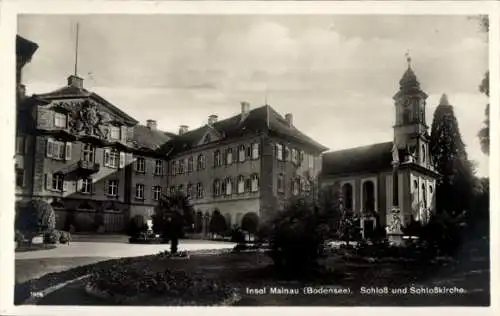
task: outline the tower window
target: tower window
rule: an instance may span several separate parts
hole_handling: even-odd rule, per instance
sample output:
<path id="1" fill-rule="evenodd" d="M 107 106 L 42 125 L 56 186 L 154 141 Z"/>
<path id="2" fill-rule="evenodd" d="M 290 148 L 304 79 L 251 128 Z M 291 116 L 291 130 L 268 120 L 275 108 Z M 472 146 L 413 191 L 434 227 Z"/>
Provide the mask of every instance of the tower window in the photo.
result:
<path id="1" fill-rule="evenodd" d="M 426 159 L 426 156 L 425 145 L 422 145 L 422 163 L 425 163 Z"/>

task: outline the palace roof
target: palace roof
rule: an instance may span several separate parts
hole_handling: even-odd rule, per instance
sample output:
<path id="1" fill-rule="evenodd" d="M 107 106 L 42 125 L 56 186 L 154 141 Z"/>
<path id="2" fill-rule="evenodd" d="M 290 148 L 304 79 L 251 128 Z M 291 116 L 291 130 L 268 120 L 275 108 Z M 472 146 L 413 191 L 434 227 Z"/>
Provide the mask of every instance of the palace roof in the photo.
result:
<path id="1" fill-rule="evenodd" d="M 276 136 L 300 143 L 310 147 L 320 152 L 328 149 L 301 132 L 295 127 L 287 122 L 285 118 L 278 113 L 270 105 L 265 105 L 251 110 L 244 117 L 240 114 L 216 122 L 211 125 L 207 124 L 201 127 L 178 136 L 166 144 L 164 150 L 173 154 L 192 149 L 197 146 L 202 142 L 205 135 L 214 135 L 214 140 L 221 140 L 229 138 L 235 138 L 247 135 L 254 135 L 268 131 L 271 136 Z"/>

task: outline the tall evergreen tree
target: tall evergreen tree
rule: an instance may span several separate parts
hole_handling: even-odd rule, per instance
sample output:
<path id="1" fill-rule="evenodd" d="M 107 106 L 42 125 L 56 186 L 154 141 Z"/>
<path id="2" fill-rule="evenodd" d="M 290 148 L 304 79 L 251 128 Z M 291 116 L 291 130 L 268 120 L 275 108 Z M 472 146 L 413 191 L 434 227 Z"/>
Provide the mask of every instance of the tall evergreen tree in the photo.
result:
<path id="1" fill-rule="evenodd" d="M 488 102 L 485 111 L 485 119 L 483 128 L 479 132 L 478 136 L 480 140 L 482 152 L 489 156 L 490 148 L 490 129 L 489 108 L 490 106 Z M 481 83 L 479 87 L 479 91 L 489 97 L 489 72 L 487 72 Z"/>
<path id="2" fill-rule="evenodd" d="M 490 106 L 488 102 L 485 111 L 485 116 L 484 125 L 479 132 L 478 136 L 480 141 L 482 152 L 489 156 L 490 144 L 489 116 L 490 116 L 489 110 Z M 480 31 L 484 34 L 486 34 L 486 40 L 489 32 L 489 20 L 487 14 L 479 17 L 480 27 Z M 489 70 L 485 75 L 479 87 L 479 91 L 485 94 L 489 99 Z"/>
<path id="3" fill-rule="evenodd" d="M 438 183 L 436 191 L 436 207 L 438 212 L 445 211 L 454 216 L 461 214 L 464 210 L 470 210 L 475 187 L 475 178 L 472 164 L 469 160 L 466 152 L 465 145 L 462 140 L 457 120 L 454 114 L 453 107 L 449 104 L 447 96 L 443 95 L 438 106 L 435 111 L 431 129 L 430 151 L 437 170 L 442 176 Z"/>

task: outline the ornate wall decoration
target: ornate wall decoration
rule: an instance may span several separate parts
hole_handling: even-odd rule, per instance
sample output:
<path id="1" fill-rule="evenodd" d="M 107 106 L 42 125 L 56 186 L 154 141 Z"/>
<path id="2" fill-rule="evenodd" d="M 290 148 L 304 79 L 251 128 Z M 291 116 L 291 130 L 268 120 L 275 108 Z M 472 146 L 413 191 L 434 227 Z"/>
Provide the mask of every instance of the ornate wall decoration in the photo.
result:
<path id="1" fill-rule="evenodd" d="M 79 134 L 83 132 L 87 135 L 94 136 L 105 139 L 107 138 L 106 130 L 101 127 L 105 124 L 110 121 L 109 114 L 105 113 L 99 111 L 96 104 L 87 100 L 81 102 L 79 107 L 73 107 L 73 116 L 70 122 L 70 126 L 72 131 Z"/>

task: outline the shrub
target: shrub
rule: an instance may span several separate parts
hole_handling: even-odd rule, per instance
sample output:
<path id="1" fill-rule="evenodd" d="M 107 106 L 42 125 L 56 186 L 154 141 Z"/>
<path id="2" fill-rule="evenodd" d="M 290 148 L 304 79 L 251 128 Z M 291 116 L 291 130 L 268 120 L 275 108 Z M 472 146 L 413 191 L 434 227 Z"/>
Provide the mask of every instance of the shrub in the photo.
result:
<path id="1" fill-rule="evenodd" d="M 446 211 L 441 213 L 431 215 L 429 222 L 423 226 L 419 235 L 421 242 L 424 243 L 428 250 L 435 255 L 454 255 L 461 246 L 462 243 L 461 217 L 452 218 Z"/>
<path id="2" fill-rule="evenodd" d="M 60 234 L 59 241 L 61 244 L 65 244 L 70 242 L 71 240 L 71 234 L 68 232 L 64 231 L 60 231 Z"/>
<path id="3" fill-rule="evenodd" d="M 51 205 L 47 201 L 37 199 L 30 202 L 30 206 L 36 214 L 36 217 L 38 221 L 38 231 L 55 230 L 55 224 L 56 219 L 55 217 L 55 213 Z"/>
<path id="4" fill-rule="evenodd" d="M 57 230 L 53 229 L 44 233 L 44 243 L 51 244 L 56 244 L 60 239 L 60 232 Z"/>
<path id="5" fill-rule="evenodd" d="M 351 241 L 360 240 L 360 229 L 359 220 L 352 211 L 346 209 L 343 213 L 339 223 L 338 234 L 341 240 L 345 241 L 347 245 Z"/>
<path id="6" fill-rule="evenodd" d="M 147 227 L 146 222 L 144 216 L 140 215 L 135 215 L 134 217 L 130 219 L 127 229 L 127 234 L 132 237 L 137 237 L 142 232 L 146 231 Z"/>
<path id="7" fill-rule="evenodd" d="M 253 234 L 257 233 L 258 228 L 259 224 L 259 219 L 257 214 L 253 213 L 248 213 L 244 215 L 244 216 L 241 223 L 241 229 L 251 234 Z"/>
<path id="8" fill-rule="evenodd" d="M 21 231 L 17 230 L 15 232 L 15 240 L 18 244 L 22 244 L 24 242 L 25 238 L 24 234 Z"/>
<path id="9" fill-rule="evenodd" d="M 283 212 L 278 213 L 276 217 L 273 221 L 273 227 L 270 242 L 270 255 L 273 260 L 276 267 L 285 272 L 294 274 L 307 273 L 317 266 L 317 260 L 324 246 L 325 234 L 325 224 L 321 219 L 318 212 L 319 210 L 306 199 L 300 198 L 291 202 Z"/>
<path id="10" fill-rule="evenodd" d="M 55 213 L 53 209 L 49 203 L 43 200 L 35 199 L 28 202 L 26 206 L 17 208 L 16 216 L 16 228 L 22 231 L 29 232 L 43 232 L 47 230 L 51 230 L 55 229 L 56 221 Z"/>
<path id="11" fill-rule="evenodd" d="M 237 226 L 234 226 L 230 233 L 231 238 L 231 242 L 239 243 L 245 243 L 245 235 L 241 228 Z"/>
<path id="12" fill-rule="evenodd" d="M 220 212 L 216 210 L 213 214 L 210 221 L 209 226 L 209 231 L 212 233 L 220 235 L 221 234 L 227 230 L 227 226 L 226 219 L 222 216 Z"/>

